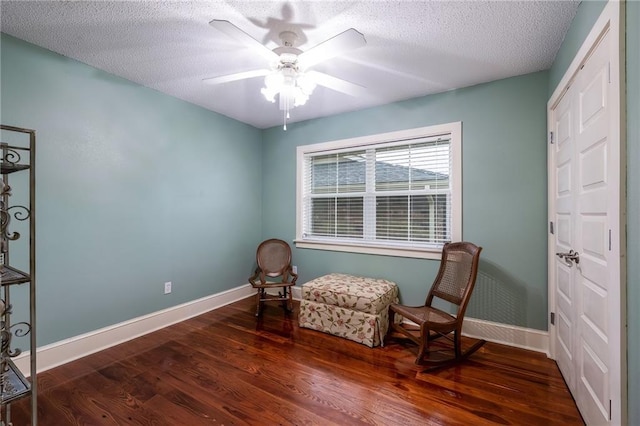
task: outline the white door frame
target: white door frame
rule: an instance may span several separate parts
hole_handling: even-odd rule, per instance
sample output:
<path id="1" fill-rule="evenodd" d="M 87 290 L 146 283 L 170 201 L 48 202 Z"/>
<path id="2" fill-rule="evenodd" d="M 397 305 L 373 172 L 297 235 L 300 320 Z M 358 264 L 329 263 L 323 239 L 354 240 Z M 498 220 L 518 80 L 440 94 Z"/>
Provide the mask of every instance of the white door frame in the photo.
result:
<path id="1" fill-rule="evenodd" d="M 619 84 L 611 87 L 612 96 L 611 113 L 611 131 L 610 136 L 614 150 L 613 157 L 619 156 L 619 190 L 612 197 L 619 200 L 619 215 L 610 219 L 617 220 L 618 235 L 612 235 L 612 243 L 619 252 L 619 281 L 613 290 L 620 301 L 619 309 L 612 311 L 609 320 L 617 332 L 611 334 L 610 346 L 620 349 L 618 355 L 611 360 L 612 376 L 616 376 L 610 391 L 612 401 L 611 410 L 611 425 L 626 424 L 627 412 L 626 319 L 626 249 L 625 228 L 626 224 L 625 167 L 625 109 L 625 75 L 624 62 L 620 59 L 625 57 L 624 2 L 611 0 L 607 4 L 547 103 L 548 136 L 552 130 L 553 122 L 552 112 L 573 81 L 577 73 L 605 32 L 609 29 L 617 54 L 612 57 L 610 72 L 612 76 L 618 76 Z M 548 300 L 550 313 L 556 313 L 556 285 L 554 269 L 555 255 L 555 235 L 548 233 Z M 556 183 L 554 150 L 548 147 L 548 221 L 553 223 L 555 208 L 555 187 Z M 556 328 L 549 319 L 549 356 L 556 360 Z"/>

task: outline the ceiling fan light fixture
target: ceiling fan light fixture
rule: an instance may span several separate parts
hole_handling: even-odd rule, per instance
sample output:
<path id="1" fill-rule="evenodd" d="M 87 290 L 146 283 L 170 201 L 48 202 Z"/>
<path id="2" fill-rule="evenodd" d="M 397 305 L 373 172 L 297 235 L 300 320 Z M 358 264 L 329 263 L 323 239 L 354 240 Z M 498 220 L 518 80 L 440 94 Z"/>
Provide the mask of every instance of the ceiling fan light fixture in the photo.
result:
<path id="1" fill-rule="evenodd" d="M 284 77 L 280 71 L 274 71 L 266 76 L 264 80 L 265 87 L 261 88 L 261 92 L 267 101 L 274 103 L 275 101 L 275 96 L 279 94 L 284 84 Z"/>
<path id="2" fill-rule="evenodd" d="M 284 83 L 284 76 L 278 71 L 276 71 L 269 74 L 265 77 L 265 87 L 271 89 L 279 89 Z"/>
<path id="3" fill-rule="evenodd" d="M 208 23 L 221 32 L 251 48 L 268 61 L 270 68 L 242 72 L 202 80 L 208 84 L 221 84 L 249 78 L 265 76 L 264 87 L 260 91 L 269 102 L 274 103 L 277 94 L 279 102 L 279 109 L 283 111 L 285 131 L 290 109 L 306 104 L 317 84 L 354 96 L 363 95 L 363 87 L 329 75 L 308 69 L 321 62 L 366 45 L 366 41 L 363 34 L 352 28 L 346 30 L 303 52 L 296 46 L 299 35 L 293 31 L 282 31 L 279 35 L 282 42 L 281 46 L 274 49 L 269 49 L 241 29 L 230 22 L 225 20 L 214 19 Z"/>
<path id="4" fill-rule="evenodd" d="M 262 93 L 266 100 L 272 103 L 275 103 L 275 97 L 278 93 L 278 91 L 266 87 L 261 89 L 261 93 Z"/>
<path id="5" fill-rule="evenodd" d="M 316 86 L 316 84 L 312 77 L 301 72 L 299 72 L 295 64 L 285 64 L 266 76 L 264 80 L 265 87 L 261 88 L 261 92 L 267 101 L 274 103 L 277 94 L 279 98 L 280 109 L 284 111 L 285 129 L 286 131 L 286 121 L 290 116 L 289 112 L 292 108 L 305 105 Z"/>
<path id="6" fill-rule="evenodd" d="M 312 78 L 307 75 L 303 73 L 299 73 L 297 77 L 297 85 L 300 89 L 307 97 L 311 95 L 316 87 L 316 83 Z"/>
<path id="7" fill-rule="evenodd" d="M 299 88 L 296 88 L 294 96 L 294 105 L 295 107 L 302 106 L 307 102 L 309 97 L 302 92 Z"/>

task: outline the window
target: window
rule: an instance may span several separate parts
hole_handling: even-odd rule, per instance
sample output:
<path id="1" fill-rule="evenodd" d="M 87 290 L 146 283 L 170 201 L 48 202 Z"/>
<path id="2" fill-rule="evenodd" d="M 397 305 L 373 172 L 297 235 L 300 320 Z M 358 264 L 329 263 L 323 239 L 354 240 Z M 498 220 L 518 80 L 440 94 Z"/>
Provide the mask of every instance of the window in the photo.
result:
<path id="1" fill-rule="evenodd" d="M 297 224 L 296 247 L 414 257 L 439 258 L 442 245 L 448 241 L 461 240 L 461 122 L 297 147 Z"/>

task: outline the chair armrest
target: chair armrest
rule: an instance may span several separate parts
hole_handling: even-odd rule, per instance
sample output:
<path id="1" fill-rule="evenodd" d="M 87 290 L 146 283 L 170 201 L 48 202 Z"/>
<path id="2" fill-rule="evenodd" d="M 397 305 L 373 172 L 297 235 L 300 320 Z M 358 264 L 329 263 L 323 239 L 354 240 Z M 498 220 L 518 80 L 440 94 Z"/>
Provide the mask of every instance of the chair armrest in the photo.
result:
<path id="1" fill-rule="evenodd" d="M 254 273 L 254 275 L 249 278 L 249 281 L 252 286 L 254 286 L 258 285 L 255 281 L 260 275 L 261 269 L 258 267 L 257 267 Z"/>
<path id="2" fill-rule="evenodd" d="M 291 283 L 295 285 L 298 278 L 298 274 L 293 272 L 293 269 L 291 265 L 290 265 L 288 269 L 288 272 L 291 277 L 292 277 L 291 282 Z"/>

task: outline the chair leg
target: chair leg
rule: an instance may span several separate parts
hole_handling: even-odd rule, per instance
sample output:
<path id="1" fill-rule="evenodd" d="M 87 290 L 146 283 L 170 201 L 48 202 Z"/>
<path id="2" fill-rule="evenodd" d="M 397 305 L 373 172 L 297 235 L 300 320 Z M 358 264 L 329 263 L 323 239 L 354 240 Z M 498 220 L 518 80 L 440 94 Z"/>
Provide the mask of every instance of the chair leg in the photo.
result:
<path id="1" fill-rule="evenodd" d="M 454 332 L 454 349 L 455 357 L 456 359 L 460 359 L 462 354 L 461 351 L 461 333 L 457 330 L 455 331 Z"/>
<path id="2" fill-rule="evenodd" d="M 293 305 L 292 292 L 292 288 L 288 288 L 288 297 L 287 308 L 287 312 L 293 312 Z"/>
<path id="3" fill-rule="evenodd" d="M 454 357 L 438 360 L 432 360 L 428 359 L 424 360 L 424 363 L 431 366 L 422 372 L 427 372 L 434 371 L 441 368 L 451 366 L 459 363 L 464 360 L 465 360 L 483 346 L 487 342 L 484 340 L 479 340 L 473 345 L 465 351 L 462 351 L 461 340 L 461 334 L 454 330 L 453 344 L 454 342 Z"/>
<path id="4" fill-rule="evenodd" d="M 283 291 L 283 293 L 278 295 L 283 299 L 282 302 L 282 306 L 286 313 L 287 312 L 291 312 L 292 310 L 292 299 L 291 290 L 287 287 L 282 287 Z"/>
<path id="5" fill-rule="evenodd" d="M 420 343 L 417 357 L 414 364 L 421 364 L 424 357 L 428 349 L 429 343 L 428 339 L 429 335 L 429 329 L 421 325 L 420 330 Z"/>
<path id="6" fill-rule="evenodd" d="M 257 290 L 256 297 L 256 310 L 255 317 L 260 316 L 261 312 L 261 300 L 264 289 L 261 288 Z"/>
<path id="7" fill-rule="evenodd" d="M 388 311 L 388 320 L 389 322 L 386 335 L 385 336 L 385 343 L 386 345 L 389 340 L 391 335 L 394 331 L 395 319 L 395 311 L 389 308 Z"/>
<path id="8" fill-rule="evenodd" d="M 486 340 L 478 340 L 474 345 L 461 354 L 461 359 L 465 359 L 482 347 L 486 342 Z"/>

